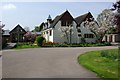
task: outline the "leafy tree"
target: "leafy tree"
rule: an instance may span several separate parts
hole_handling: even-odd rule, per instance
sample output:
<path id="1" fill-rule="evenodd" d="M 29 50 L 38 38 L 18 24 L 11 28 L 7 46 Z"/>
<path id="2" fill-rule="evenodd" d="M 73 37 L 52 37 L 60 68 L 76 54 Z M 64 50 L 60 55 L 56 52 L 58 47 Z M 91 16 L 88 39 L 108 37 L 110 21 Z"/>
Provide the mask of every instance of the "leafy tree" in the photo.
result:
<path id="1" fill-rule="evenodd" d="M 33 32 L 38 32 L 42 31 L 44 23 L 42 23 L 38 26 L 35 26 L 35 30 L 34 28 Z"/>
<path id="2" fill-rule="evenodd" d="M 92 18 L 88 20 L 87 18 L 87 20 L 83 22 L 84 26 L 91 30 L 91 32 L 93 32 L 96 36 L 99 42 L 102 42 L 102 40 L 104 36 L 107 32 L 107 31 L 111 30 L 109 29 L 116 26 L 113 24 L 114 18 L 114 14 L 110 9 L 106 9 L 102 11 L 103 12 L 99 14 L 97 18 L 97 21 L 93 19 Z"/>
<path id="3" fill-rule="evenodd" d="M 42 46 L 43 44 L 43 40 L 44 42 L 45 38 L 41 36 L 38 36 L 36 39 L 36 41 L 38 46 Z"/>

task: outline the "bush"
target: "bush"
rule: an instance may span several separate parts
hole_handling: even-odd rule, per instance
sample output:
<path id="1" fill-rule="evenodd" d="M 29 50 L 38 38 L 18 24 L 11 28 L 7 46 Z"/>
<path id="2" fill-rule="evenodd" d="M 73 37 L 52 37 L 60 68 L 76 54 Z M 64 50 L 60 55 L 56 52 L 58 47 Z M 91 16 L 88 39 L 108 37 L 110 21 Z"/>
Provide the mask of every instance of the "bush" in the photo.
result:
<path id="1" fill-rule="evenodd" d="M 38 36 L 36 39 L 36 41 L 38 46 L 42 46 L 43 44 L 43 40 L 44 42 L 45 38 L 41 36 Z"/>

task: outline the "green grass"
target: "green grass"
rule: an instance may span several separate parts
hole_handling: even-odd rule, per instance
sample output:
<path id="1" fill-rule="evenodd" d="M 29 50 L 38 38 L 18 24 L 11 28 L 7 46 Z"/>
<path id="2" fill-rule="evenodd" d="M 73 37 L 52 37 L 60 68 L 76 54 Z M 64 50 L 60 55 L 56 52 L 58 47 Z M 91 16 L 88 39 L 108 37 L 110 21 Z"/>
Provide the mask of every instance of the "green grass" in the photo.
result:
<path id="1" fill-rule="evenodd" d="M 14 49 L 21 49 L 32 48 L 36 48 L 40 47 L 31 43 L 17 43 L 17 44 Z"/>
<path id="2" fill-rule="evenodd" d="M 113 59 L 105 57 L 103 57 L 101 56 L 101 52 L 103 52 L 103 50 L 102 51 L 96 51 L 86 52 L 86 53 L 79 56 L 78 58 L 78 62 L 86 68 L 94 72 L 100 77 L 103 79 L 108 80 L 119 80 L 118 77 L 118 73 L 120 69 L 120 65 L 117 64 L 120 62 L 118 59 Z M 104 50 L 105 51 L 109 53 L 107 54 L 114 54 L 118 55 L 118 49 L 113 49 L 109 50 Z M 108 78 L 110 79 L 107 79 Z"/>

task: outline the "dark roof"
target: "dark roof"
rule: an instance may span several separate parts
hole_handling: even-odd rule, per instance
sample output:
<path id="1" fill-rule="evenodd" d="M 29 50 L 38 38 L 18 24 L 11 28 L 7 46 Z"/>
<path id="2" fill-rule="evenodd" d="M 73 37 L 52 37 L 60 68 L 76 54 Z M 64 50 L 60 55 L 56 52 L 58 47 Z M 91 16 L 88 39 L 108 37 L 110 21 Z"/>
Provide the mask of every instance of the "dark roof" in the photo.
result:
<path id="1" fill-rule="evenodd" d="M 52 19 L 50 15 L 49 14 L 48 19 Z"/>
<path id="2" fill-rule="evenodd" d="M 4 35 L 9 36 L 10 34 L 9 35 L 10 30 L 4 30 L 3 34 L 1 35 Z"/>
<path id="3" fill-rule="evenodd" d="M 85 14 L 77 17 L 75 18 L 72 17 L 73 19 L 78 25 L 82 23 L 86 18 L 90 18 L 93 17 L 91 13 L 89 12 Z M 51 23 L 50 27 L 46 28 L 46 29 L 50 28 L 54 28 L 54 27 L 57 23 L 63 16 L 65 13 L 69 13 L 71 15 L 68 11 L 67 9 L 65 12 L 60 15 L 56 16 L 51 22 Z M 45 22 L 44 24 L 46 24 Z"/>
<path id="4" fill-rule="evenodd" d="M 61 17 L 62 16 L 56 16 L 52 23 L 51 22 L 50 28 L 55 26 Z"/>
<path id="5" fill-rule="evenodd" d="M 71 15 L 67 9 L 65 12 L 60 15 L 56 16 L 53 20 L 50 26 L 50 28 L 54 28 L 54 27 L 57 23 L 64 15 L 64 14 L 69 13 Z M 74 19 L 73 16 L 72 18 Z"/>
<path id="6" fill-rule="evenodd" d="M 26 31 L 18 24 L 15 28 L 10 31 L 10 33 L 14 31 L 17 27 L 20 27 L 25 33 Z"/>
<path id="7" fill-rule="evenodd" d="M 82 22 L 86 20 L 86 18 L 92 18 L 93 17 L 91 13 L 89 12 L 85 14 L 77 17 L 76 16 L 75 21 L 76 21 L 78 25 L 82 23 Z"/>

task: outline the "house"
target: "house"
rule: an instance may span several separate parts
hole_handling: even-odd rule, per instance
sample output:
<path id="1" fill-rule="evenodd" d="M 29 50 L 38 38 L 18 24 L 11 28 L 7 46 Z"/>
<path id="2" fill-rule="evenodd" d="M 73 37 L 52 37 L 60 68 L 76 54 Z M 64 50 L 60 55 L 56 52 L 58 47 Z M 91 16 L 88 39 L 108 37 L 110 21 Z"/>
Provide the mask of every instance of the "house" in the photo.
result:
<path id="1" fill-rule="evenodd" d="M 65 12 L 60 15 L 56 16 L 52 21 L 52 19 L 50 15 L 48 17 L 47 22 L 44 23 L 43 28 L 42 34 L 43 36 L 46 40 L 46 41 L 61 43 L 81 43 L 82 38 L 84 38 L 87 43 L 95 43 L 97 38 L 96 37 L 88 28 L 84 27 L 83 21 L 85 21 L 87 19 L 93 18 L 92 14 L 89 12 L 83 15 L 79 16 L 75 18 L 73 18 L 73 17 L 69 12 L 67 9 Z M 63 28 L 67 28 L 65 27 L 69 27 L 72 29 L 68 32 L 68 36 L 65 37 L 64 35 L 64 37 L 60 35 L 65 34 L 59 29 Z"/>
<path id="2" fill-rule="evenodd" d="M 15 43 L 16 42 L 23 42 L 24 40 L 24 35 L 26 32 L 19 24 L 15 26 L 15 28 L 10 31 L 11 30 L 3 30 L 2 37 L 2 43 L 6 43 L 11 42 Z"/>
<path id="3" fill-rule="evenodd" d="M 9 32 L 10 36 L 10 41 L 13 42 L 23 42 L 24 40 L 24 34 L 27 32 L 18 24 L 19 25 L 15 26 L 16 27 Z"/>

